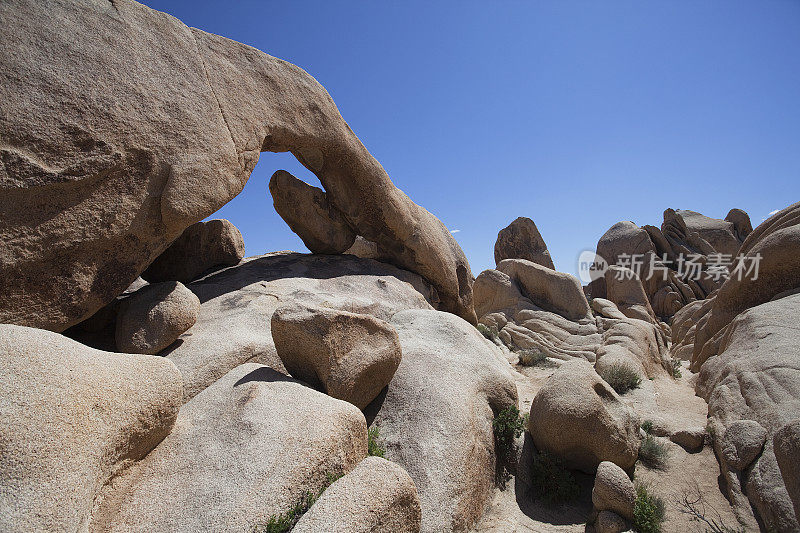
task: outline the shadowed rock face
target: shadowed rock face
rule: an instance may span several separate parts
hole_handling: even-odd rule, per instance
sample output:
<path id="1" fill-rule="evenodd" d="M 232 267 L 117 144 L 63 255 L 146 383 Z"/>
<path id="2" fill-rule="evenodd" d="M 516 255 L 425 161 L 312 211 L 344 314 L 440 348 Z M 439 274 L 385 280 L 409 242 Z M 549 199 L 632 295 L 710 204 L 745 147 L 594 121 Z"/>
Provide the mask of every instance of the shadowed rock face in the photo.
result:
<path id="1" fill-rule="evenodd" d="M 83 320 L 119 294 L 189 225 L 210 215 L 241 191 L 262 151 L 289 151 L 319 178 L 332 205 L 339 210 L 355 232 L 376 243 L 395 264 L 424 276 L 437 288 L 443 308 L 474 322 L 470 268 L 463 253 L 442 222 L 394 187 L 387 174 L 348 127 L 326 90 L 302 69 L 235 41 L 189 28 L 176 19 L 129 0 L 100 3 L 86 1 L 46 3 L 16 0 L 0 4 L 0 16 L 8 29 L 0 43 L 0 86 L 2 90 L 0 194 L 0 321 L 60 331 Z"/>

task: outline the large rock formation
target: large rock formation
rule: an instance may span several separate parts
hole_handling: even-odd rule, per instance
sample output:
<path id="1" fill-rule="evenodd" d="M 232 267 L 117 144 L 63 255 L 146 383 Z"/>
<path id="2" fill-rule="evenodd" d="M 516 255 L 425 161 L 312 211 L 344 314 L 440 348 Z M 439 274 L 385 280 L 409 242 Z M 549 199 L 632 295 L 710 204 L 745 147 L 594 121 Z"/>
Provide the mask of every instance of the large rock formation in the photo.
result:
<path id="1" fill-rule="evenodd" d="M 437 302 L 435 291 L 417 275 L 389 265 L 348 255 L 313 255 L 293 253 L 275 253 L 246 259 L 240 264 L 190 284 L 190 288 L 200 298 L 201 306 L 197 321 L 190 331 L 183 335 L 167 355 L 182 372 L 187 398 L 191 398 L 235 367 L 246 362 L 262 363 L 280 371 L 285 370 L 276 350 L 271 330 L 271 319 L 275 309 L 292 302 L 315 306 L 321 306 L 372 316 L 388 322 L 397 311 L 408 309 L 433 309 Z"/>
<path id="2" fill-rule="evenodd" d="M 531 406 L 528 429 L 538 450 L 547 452 L 560 458 L 568 467 L 594 473 L 601 461 L 609 461 L 626 470 L 631 470 L 638 456 L 639 444 L 638 425 L 632 412 L 611 387 L 603 381 L 588 361 L 574 360 L 565 363 L 553 374 L 535 396 Z"/>
<path id="3" fill-rule="evenodd" d="M 611 227 L 598 241 L 596 253 L 611 265 L 617 264 L 637 271 L 653 310 L 658 317 L 667 320 L 685 305 L 695 300 L 705 298 L 721 285 L 724 280 L 720 266 L 731 260 L 751 230 L 749 218 L 743 210 L 732 209 L 724 220 L 710 218 L 694 211 L 666 209 L 664 213 L 661 228 L 647 225 L 640 227 L 629 221 L 620 222 Z M 605 278 L 599 278 L 590 284 L 591 297 L 609 298 Z M 680 261 L 681 256 L 698 267 Z"/>
<path id="4" fill-rule="evenodd" d="M 537 349 L 554 358 L 563 359 L 578 357 L 594 362 L 598 345 L 602 340 L 580 285 L 574 277 L 525 260 L 505 260 L 500 264 L 507 272 L 491 269 L 481 273 L 474 284 L 476 309 L 481 323 L 497 329 L 501 338 L 507 345 L 527 349 Z"/>
<path id="5" fill-rule="evenodd" d="M 319 178 L 332 205 L 339 210 L 355 232 L 376 243 L 394 263 L 422 275 L 436 287 L 444 309 L 476 322 L 472 306 L 472 276 L 465 256 L 444 224 L 398 189 L 344 121 L 326 90 L 302 69 L 240 43 L 186 26 L 176 19 L 130 0 L 43 3 L 31 0 L 13 0 L 0 4 L 0 17 L 7 29 L 0 44 L 0 84 L 2 88 L 0 192 L 0 320 L 60 331 L 88 317 L 119 294 L 190 225 L 210 215 L 241 191 L 262 151 L 290 151 Z"/>
<path id="6" fill-rule="evenodd" d="M 796 531 L 799 527 L 790 498 L 780 472 L 773 447 L 773 436 L 800 413 L 800 340 L 796 326 L 796 318 L 800 312 L 800 293 L 758 305 L 742 313 L 729 325 L 716 355 L 711 356 L 702 366 L 697 392 L 707 399 L 714 434 L 718 436 L 715 443 L 732 501 L 737 502 L 740 514 L 748 515 L 751 502 L 768 528 L 783 532 Z M 744 493 L 750 502 L 742 497 Z"/>
<path id="7" fill-rule="evenodd" d="M 418 494 L 413 481 L 399 465 L 378 457 L 368 457 L 359 463 L 355 469 L 326 489 L 322 496 L 291 530 L 295 533 L 370 533 L 374 532 L 415 533 L 420 532 L 421 520 L 421 510 Z"/>
<path id="8" fill-rule="evenodd" d="M 316 387 L 321 387 L 331 396 L 352 403 L 361 409 L 367 406 L 391 380 L 401 360 L 402 354 L 397 333 L 387 322 L 368 315 L 294 303 L 278 308 L 271 318 L 272 334 L 277 352 L 286 369 L 292 376 Z"/>
<path id="9" fill-rule="evenodd" d="M 116 319 L 115 336 L 117 351 L 131 353 L 156 354 L 171 344 L 182 334 L 195 324 L 201 303 L 196 295 L 179 282 L 163 282 L 148 285 L 131 294 L 120 303 Z"/>
<path id="10" fill-rule="evenodd" d="M 269 187 L 275 209 L 292 230 L 301 238 L 306 246 L 312 253 L 323 254 L 339 254 L 350 248 L 354 243 L 356 235 L 338 210 L 330 204 L 324 191 L 309 185 L 285 171 L 279 170 L 271 176 Z"/>
<path id="11" fill-rule="evenodd" d="M 482 515 L 494 484 L 496 461 L 492 423 L 493 416 L 517 402 L 517 391 L 508 365 L 497 347 L 482 337 L 475 328 L 453 315 L 431 310 L 407 310 L 395 314 L 390 323 L 398 332 L 403 352 L 402 361 L 384 397 L 379 397 L 364 411 L 378 429 L 386 448 L 386 458 L 404 467 L 417 486 L 422 508 L 422 532 L 467 531 Z"/>
<path id="12" fill-rule="evenodd" d="M 506 259 L 524 259 L 542 265 L 551 269 L 555 269 L 553 262 L 546 245 L 534 222 L 528 217 L 519 217 L 499 232 L 494 248 L 494 255 L 496 266 Z"/>
<path id="13" fill-rule="evenodd" d="M 226 219 L 215 219 L 204 222 L 199 222 L 190 226 L 142 273 L 142 277 L 151 282 L 172 281 L 189 282 L 212 270 L 235 265 L 244 257 L 245 251 L 244 241 L 238 229 Z"/>
<path id="14" fill-rule="evenodd" d="M 339 476 L 352 470 L 367 454 L 367 427 L 362 413 L 349 403 L 331 398 L 273 370 L 256 364 L 245 364 L 234 369 L 182 407 L 173 430 L 166 439 L 139 463 L 126 471 L 107 487 L 93 516 L 93 531 L 140 532 L 254 531 L 268 522 L 270 516 L 277 515 L 293 507 L 306 493 L 315 494 L 324 487 L 329 476 Z"/>
<path id="15" fill-rule="evenodd" d="M 13 325 L 0 325 L 0 485 L 0 530 L 33 532 L 86 531 L 92 515 L 93 506 L 101 491 L 121 470 L 143 458 L 171 431 L 182 402 L 182 384 L 180 374 L 171 362 L 159 357 L 101 352 L 51 332 Z"/>

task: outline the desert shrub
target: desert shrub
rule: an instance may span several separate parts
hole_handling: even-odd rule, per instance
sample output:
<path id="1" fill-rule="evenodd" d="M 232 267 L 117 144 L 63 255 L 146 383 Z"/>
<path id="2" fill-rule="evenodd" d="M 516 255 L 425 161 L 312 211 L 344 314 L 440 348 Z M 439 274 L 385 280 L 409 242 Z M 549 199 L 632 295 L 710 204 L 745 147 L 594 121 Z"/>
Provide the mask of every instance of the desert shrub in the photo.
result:
<path id="1" fill-rule="evenodd" d="M 628 391 L 637 388 L 641 383 L 641 379 L 636 371 L 631 368 L 627 365 L 619 363 L 614 363 L 600 372 L 600 376 L 619 394 L 623 394 Z"/>
<path id="2" fill-rule="evenodd" d="M 383 458 L 385 453 L 385 448 L 381 444 L 379 440 L 380 432 L 379 434 L 379 429 L 376 425 L 368 429 L 368 456 L 375 456 Z"/>
<path id="3" fill-rule="evenodd" d="M 279 514 L 270 516 L 267 523 L 255 526 L 252 530 L 253 533 L 285 533 L 290 531 L 300 519 L 311 507 L 328 487 L 342 476 L 329 473 L 326 476 L 326 483 L 315 495 L 307 492 L 288 510 Z"/>
<path id="4" fill-rule="evenodd" d="M 477 326 L 478 331 L 486 338 L 496 344 L 500 344 L 499 333 L 496 326 L 488 326 L 479 323 Z"/>
<path id="5" fill-rule="evenodd" d="M 638 484 L 636 487 L 636 498 L 634 506 L 634 516 L 633 525 L 635 530 L 640 533 L 660 533 L 665 517 L 665 505 L 662 499 L 650 493 L 646 485 Z"/>
<path id="6" fill-rule="evenodd" d="M 639 452 L 639 460 L 648 467 L 658 469 L 662 469 L 666 467 L 669 451 L 667 445 L 652 435 L 648 434 L 642 442 Z"/>
<path id="7" fill-rule="evenodd" d="M 580 486 L 572 473 L 564 467 L 559 459 L 545 452 L 534 455 L 532 463 L 531 474 L 532 489 L 538 498 L 551 505 L 567 502 L 576 499 L 580 492 Z"/>
<path id="8" fill-rule="evenodd" d="M 522 349 L 517 351 L 519 359 L 519 364 L 526 366 L 548 366 L 550 363 L 545 353 L 538 350 L 528 349 Z"/>
<path id="9" fill-rule="evenodd" d="M 520 436 L 524 429 L 524 421 L 520 414 L 516 405 L 512 405 L 498 413 L 493 420 L 493 428 L 497 454 L 503 456 L 511 449 L 515 438 Z"/>
<path id="10" fill-rule="evenodd" d="M 682 377 L 682 373 L 681 370 L 682 366 L 681 364 L 681 360 L 677 359 L 672 359 L 670 362 L 670 370 L 673 378 L 678 379 Z"/>
<path id="11" fill-rule="evenodd" d="M 642 422 L 640 426 L 643 431 L 648 434 L 651 434 L 653 429 L 653 422 L 650 420 L 646 420 Z"/>

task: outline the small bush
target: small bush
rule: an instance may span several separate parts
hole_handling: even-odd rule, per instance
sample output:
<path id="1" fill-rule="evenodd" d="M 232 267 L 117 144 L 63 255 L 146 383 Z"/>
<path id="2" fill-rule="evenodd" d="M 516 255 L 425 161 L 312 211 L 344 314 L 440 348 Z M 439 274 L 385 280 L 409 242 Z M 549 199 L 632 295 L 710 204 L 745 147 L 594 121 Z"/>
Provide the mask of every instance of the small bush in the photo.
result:
<path id="1" fill-rule="evenodd" d="M 488 326 L 479 323 L 477 326 L 478 331 L 486 338 L 496 344 L 500 344 L 499 333 L 496 326 Z"/>
<path id="2" fill-rule="evenodd" d="M 652 433 L 653 427 L 653 422 L 649 420 L 646 420 L 641 423 L 641 429 L 646 432 L 644 433 L 650 434 Z"/>
<path id="3" fill-rule="evenodd" d="M 255 526 L 252 531 L 254 533 L 284 533 L 289 532 L 318 499 L 329 486 L 343 476 L 329 473 L 326 476 L 326 483 L 316 495 L 307 492 L 288 510 L 280 514 L 270 516 L 266 524 Z"/>
<path id="4" fill-rule="evenodd" d="M 619 394 L 623 394 L 640 386 L 641 379 L 636 371 L 624 364 L 619 363 L 615 363 L 600 372 L 600 376 Z"/>
<path id="5" fill-rule="evenodd" d="M 682 369 L 681 360 L 677 359 L 672 359 L 670 363 L 671 371 L 673 378 L 678 379 L 682 377 L 681 368 Z"/>
<path id="6" fill-rule="evenodd" d="M 648 434 L 642 442 L 639 453 L 639 460 L 648 467 L 656 469 L 662 469 L 666 467 L 669 453 L 668 446 L 653 436 Z"/>
<path id="7" fill-rule="evenodd" d="M 379 429 L 376 425 L 368 429 L 368 456 L 375 456 L 383 458 L 385 453 L 385 448 L 381 444 L 379 440 Z"/>
<path id="8" fill-rule="evenodd" d="M 579 496 L 580 487 L 573 474 L 563 466 L 560 460 L 545 451 L 533 457 L 531 473 L 532 488 L 537 497 L 543 500 L 550 505 L 559 504 L 573 500 Z"/>
<path id="9" fill-rule="evenodd" d="M 545 353 L 537 350 L 529 349 L 523 349 L 517 351 L 520 364 L 524 366 L 548 366 L 550 363 Z"/>
<path id="10" fill-rule="evenodd" d="M 633 525 L 635 530 L 640 533 L 660 533 L 662 525 L 665 519 L 665 505 L 662 499 L 649 493 L 648 488 L 644 485 L 640 484 L 636 486 L 636 498 L 634 508 L 634 516 Z"/>
<path id="11" fill-rule="evenodd" d="M 504 456 L 511 448 L 515 438 L 520 436 L 524 429 L 524 421 L 520 414 L 516 405 L 512 405 L 498 413 L 493 420 L 493 426 L 497 455 Z"/>

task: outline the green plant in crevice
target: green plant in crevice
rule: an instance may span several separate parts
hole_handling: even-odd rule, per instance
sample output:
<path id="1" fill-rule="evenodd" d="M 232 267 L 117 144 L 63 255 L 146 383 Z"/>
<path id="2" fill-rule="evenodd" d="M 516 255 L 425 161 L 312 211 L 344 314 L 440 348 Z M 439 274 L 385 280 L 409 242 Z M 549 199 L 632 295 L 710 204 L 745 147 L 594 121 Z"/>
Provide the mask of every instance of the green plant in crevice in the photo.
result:
<path id="1" fill-rule="evenodd" d="M 342 477 L 341 474 L 335 475 L 330 472 L 326 474 L 326 481 L 324 486 L 315 494 L 305 492 L 295 504 L 289 509 L 279 514 L 271 515 L 266 523 L 256 526 L 252 529 L 252 533 L 287 533 L 295 526 L 300 519 L 313 505 L 320 497 L 329 486 Z"/>
<path id="2" fill-rule="evenodd" d="M 682 369 L 682 364 L 680 359 L 672 359 L 670 362 L 670 369 L 672 377 L 679 380 L 682 376 L 681 367 Z"/>
<path id="3" fill-rule="evenodd" d="M 375 456 L 383 458 L 385 453 L 385 449 L 382 445 L 379 439 L 380 433 L 378 426 L 372 426 L 368 431 L 368 456 Z"/>
<path id="4" fill-rule="evenodd" d="M 493 421 L 493 430 L 495 439 L 496 451 L 500 456 L 505 456 L 510 450 L 513 445 L 514 440 L 521 435 L 525 427 L 525 423 L 516 405 L 512 405 L 498 412 Z"/>
<path id="5" fill-rule="evenodd" d="M 666 468 L 669 452 L 668 446 L 652 435 L 648 434 L 644 439 L 641 444 L 639 452 L 639 460 L 648 467 L 656 469 L 662 469 Z"/>

